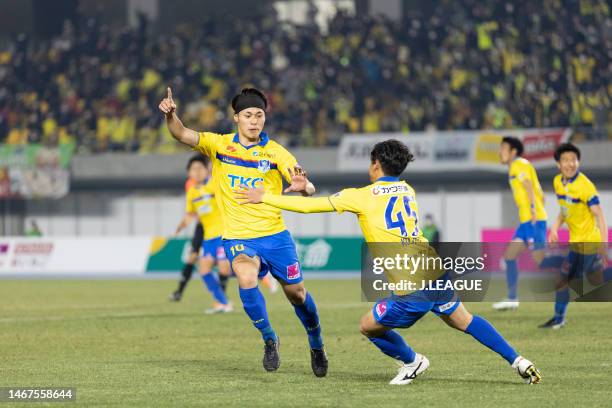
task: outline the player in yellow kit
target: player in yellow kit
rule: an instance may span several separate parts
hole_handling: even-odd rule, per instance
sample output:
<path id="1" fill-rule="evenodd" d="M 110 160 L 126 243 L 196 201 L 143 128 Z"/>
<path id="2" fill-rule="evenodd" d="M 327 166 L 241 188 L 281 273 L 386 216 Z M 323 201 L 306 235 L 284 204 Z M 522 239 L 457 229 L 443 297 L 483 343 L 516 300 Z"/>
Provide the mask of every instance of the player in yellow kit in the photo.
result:
<path id="1" fill-rule="evenodd" d="M 236 191 L 236 198 L 244 203 L 270 205 L 282 209 L 304 213 L 323 212 L 351 212 L 357 215 L 362 232 L 368 243 L 407 243 L 421 245 L 426 241 L 418 226 L 418 209 L 415 192 L 405 181 L 401 181 L 399 177 L 413 157 L 408 148 L 396 139 L 378 143 L 372 148 L 369 172 L 371 184 L 362 188 L 350 188 L 328 197 L 311 198 L 284 196 L 265 190 L 265 186 L 257 186 Z M 403 363 L 398 374 L 390 383 L 400 385 L 407 384 L 428 368 L 429 362 L 426 357 L 413 351 L 393 328 L 408 328 L 430 311 L 441 317 L 448 325 L 468 334 L 503 357 L 530 383 L 538 383 L 542 377 L 533 364 L 519 355 L 494 328 L 489 322 L 478 316 L 472 316 L 452 292 L 446 291 L 433 295 L 422 290 L 403 296 L 393 296 L 377 301 L 372 310 L 361 318 L 361 332 L 386 355 L 399 360 Z"/>
<path id="2" fill-rule="evenodd" d="M 198 265 L 199 272 L 205 285 L 215 300 L 213 307 L 206 310 L 207 314 L 230 312 L 233 307 L 228 300 L 220 283 L 212 272 L 212 268 L 216 264 L 219 270 L 219 275 L 226 277 L 230 275 L 230 268 L 222 244 L 221 236 L 222 230 L 222 221 L 216 198 L 216 183 L 210 176 L 209 161 L 207 157 L 200 155 L 196 155 L 190 159 L 187 166 L 190 176 L 196 182 L 187 190 L 186 198 L 185 215 L 178 226 L 176 232 L 177 233 L 187 226 L 194 218 L 198 219 L 203 228 L 203 239 L 200 251 L 200 259 Z"/>
<path id="3" fill-rule="evenodd" d="M 544 258 L 544 248 L 546 240 L 547 216 L 544 206 L 544 195 L 536 171 L 532 164 L 521 156 L 524 150 L 522 142 L 518 138 L 507 136 L 502 139 L 499 154 L 501 163 L 509 166 L 509 183 L 518 209 L 520 225 L 517 229 L 511 242 L 506 249 L 504 256 L 506 267 L 506 274 L 508 289 L 508 294 L 506 299 L 493 304 L 493 308 L 498 310 L 516 309 L 519 305 L 517 292 L 518 280 L 518 272 L 517 259 L 521 253 L 531 245 L 533 246 L 532 255 L 537 264 L 541 265 Z"/>
<path id="4" fill-rule="evenodd" d="M 217 264 L 219 271 L 219 284 L 225 294 L 227 282 L 231 274 L 229 263 L 225 254 L 221 239 L 222 223 L 221 215 L 216 202 L 210 202 L 214 195 L 215 187 L 211 184 L 210 177 L 202 174 L 202 164 L 206 165 L 206 174 L 211 175 L 210 161 L 208 157 L 198 154 L 190 159 L 187 165 L 187 170 L 189 178 L 185 185 L 186 191 L 186 204 L 185 213 L 175 231 L 175 236 L 197 218 L 197 223 L 191 243 L 192 248 L 183 269 L 177 290 L 172 293 L 170 297 L 172 301 L 180 301 L 187 284 L 191 277 L 194 265 L 199 258 L 198 269 L 206 284 L 205 276 L 209 273 L 213 263 Z M 206 311 L 207 315 L 222 312 L 228 312 L 232 310 L 231 304 L 223 304 L 217 300 L 214 306 Z M 278 284 L 267 274 L 260 281 L 274 294 L 278 289 Z M 198 177 L 204 177 L 209 180 L 202 183 L 195 182 Z M 206 231 L 203 227 L 203 220 L 206 224 Z"/>
<path id="5" fill-rule="evenodd" d="M 176 107 L 169 87 L 168 96 L 161 101 L 159 108 L 165 115 L 168 128 L 175 139 L 210 157 L 213 162 L 213 172 L 218 184 L 217 196 L 223 219 L 223 246 L 238 280 L 240 297 L 246 312 L 264 339 L 264 351 L 263 366 L 268 371 L 276 371 L 280 365 L 279 346 L 278 338 L 269 321 L 264 298 L 257 286 L 258 277 L 270 272 L 281 284 L 285 294 L 294 307 L 295 312 L 306 330 L 310 347 L 311 365 L 315 376 L 326 376 L 328 365 L 327 357 L 325 353 L 317 309 L 313 298 L 305 289 L 295 244 L 285 226 L 279 209 L 271 206 L 245 206 L 237 203 L 232 191 L 240 185 L 252 187 L 263 186 L 269 191 L 281 194 L 283 178 L 291 184 L 284 192 L 298 192 L 311 196 L 315 190 L 302 171 L 293 155 L 263 132 L 266 116 L 267 100 L 261 91 L 253 88 L 244 89 L 232 99 L 233 117 L 238 129 L 237 133 L 221 134 L 195 131 L 184 127 L 176 114 Z"/>
<path id="6" fill-rule="evenodd" d="M 191 242 L 191 250 L 183 266 L 177 289 L 170 295 L 169 299 L 174 302 L 178 302 L 181 301 L 184 291 L 191 278 L 196 261 L 197 262 L 203 239 L 203 228 L 199 220 L 194 230 Z M 185 195 L 191 187 L 195 184 L 195 180 L 190 176 L 191 160 L 186 167 L 188 178 L 185 183 Z M 185 214 L 181 220 L 181 224 L 185 223 L 186 226 L 190 219 L 191 221 L 191 215 Z M 177 228 L 175 235 L 183 228 Z"/>
<path id="7" fill-rule="evenodd" d="M 561 268 L 561 277 L 557 287 L 554 316 L 539 327 L 544 328 L 561 329 L 565 324 L 565 316 L 569 298 L 569 292 L 568 283 L 574 279 L 579 280 L 586 276 L 592 284 L 599 284 L 612 280 L 612 270 L 605 268 L 607 261 L 607 253 L 608 231 L 606 221 L 601 207 L 597 190 L 595 186 L 588 177 L 579 171 L 580 157 L 580 150 L 571 143 L 560 144 L 554 155 L 560 173 L 554 178 L 553 185 L 560 208 L 560 212 L 550 231 L 549 240 L 552 243 L 558 242 L 558 230 L 564 223 L 568 225 L 570 236 L 570 251 Z"/>

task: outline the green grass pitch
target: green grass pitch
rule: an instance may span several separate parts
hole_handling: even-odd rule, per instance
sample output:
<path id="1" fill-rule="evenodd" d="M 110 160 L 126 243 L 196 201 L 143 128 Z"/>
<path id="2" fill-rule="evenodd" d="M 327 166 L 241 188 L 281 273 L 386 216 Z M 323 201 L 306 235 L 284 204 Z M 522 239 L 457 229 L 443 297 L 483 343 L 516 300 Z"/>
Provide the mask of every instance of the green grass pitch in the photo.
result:
<path id="1" fill-rule="evenodd" d="M 543 374 L 543 384 L 536 386 L 526 386 L 505 361 L 466 335 L 450 329 L 431 313 L 411 328 L 400 331 L 415 350 L 426 355 L 432 361 L 429 370 L 407 387 L 386 385 L 396 372 L 395 362 L 382 354 L 358 333 L 358 320 L 370 306 L 360 301 L 359 281 L 320 281 L 307 279 L 306 283 L 318 304 L 330 366 L 327 378 L 315 378 L 311 371 L 306 336 L 291 307 L 281 293 L 266 295 L 271 321 L 281 340 L 281 368 L 275 373 L 264 372 L 261 363 L 263 348 L 261 339 L 241 308 L 234 280 L 228 290 L 237 306 L 233 314 L 209 316 L 202 314 L 210 301 L 199 279 L 190 282 L 184 301 L 174 305 L 166 300 L 176 282 L 160 280 L 0 280 L 0 386 L 48 386 L 77 388 L 77 402 L 65 406 L 209 406 L 213 407 L 234 406 L 349 406 L 353 407 L 424 406 L 512 406 L 516 407 L 609 406 L 612 381 L 612 306 L 608 303 L 570 304 L 567 327 L 559 331 L 543 331 L 535 327 L 551 316 L 552 305 L 545 303 L 522 304 L 519 310 L 510 312 L 493 312 L 488 304 L 468 304 L 470 310 L 489 319 L 523 355 L 535 362 Z"/>

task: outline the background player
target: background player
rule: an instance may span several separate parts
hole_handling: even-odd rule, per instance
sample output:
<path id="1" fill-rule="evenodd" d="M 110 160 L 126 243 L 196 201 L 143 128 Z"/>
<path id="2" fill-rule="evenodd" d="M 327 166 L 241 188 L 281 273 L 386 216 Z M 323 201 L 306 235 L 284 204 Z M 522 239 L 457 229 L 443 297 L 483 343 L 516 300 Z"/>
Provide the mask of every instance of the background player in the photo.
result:
<path id="1" fill-rule="evenodd" d="M 362 188 L 350 188 L 328 197 L 309 198 L 281 196 L 265 190 L 265 186 L 237 191 L 235 196 L 244 203 L 263 203 L 287 210 L 305 213 L 318 212 L 351 212 L 356 214 L 366 242 L 389 242 L 402 243 L 409 236 L 413 243 L 426 242 L 418 226 L 418 210 L 414 190 L 405 181 L 400 181 L 399 177 L 413 157 L 408 148 L 396 139 L 377 143 L 371 152 L 371 164 L 369 168 L 369 176 L 372 184 Z M 371 310 L 361 318 L 361 332 L 386 355 L 399 360 L 403 363 L 398 374 L 390 383 L 400 385 L 407 384 L 428 368 L 429 362 L 426 357 L 413 351 L 393 328 L 409 328 L 430 310 L 438 315 L 450 326 L 468 334 L 504 358 L 530 383 L 540 383 L 541 375 L 532 363 L 520 356 L 495 329 L 488 321 L 481 317 L 471 315 L 459 300 L 453 296 L 440 300 L 428 299 L 429 294 L 416 299 L 413 295 L 387 298 L 378 301 Z M 386 190 L 390 193 L 380 193 L 380 186 L 391 187 Z"/>
<path id="2" fill-rule="evenodd" d="M 185 263 L 184 263 L 177 289 L 169 297 L 171 301 L 177 302 L 181 300 L 185 289 L 192 275 L 195 264 L 198 259 L 198 255 L 201 248 L 204 234 L 202 224 L 198 221 L 191 240 L 191 250 Z M 176 235 L 186 226 L 190 223 L 193 217 L 190 213 L 185 213 L 174 234 Z M 185 183 L 185 192 L 186 194 L 195 183 L 194 178 L 190 175 L 191 159 L 186 167 L 188 177 Z"/>
<path id="3" fill-rule="evenodd" d="M 509 166 L 509 182 L 518 210 L 520 224 L 504 254 L 508 292 L 507 299 L 494 303 L 492 308 L 499 310 L 516 309 L 519 305 L 517 292 L 518 280 L 518 274 L 517 257 L 530 245 L 534 245 L 532 255 L 537 265 L 541 265 L 544 258 L 544 246 L 546 241 L 547 219 L 547 214 L 544 207 L 544 195 L 535 169 L 531 163 L 521 156 L 524 150 L 522 142 L 518 138 L 507 136 L 502 139 L 499 152 L 500 162 Z"/>
<path id="4" fill-rule="evenodd" d="M 197 218 L 203 227 L 203 239 L 201 247 L 201 255 L 198 265 L 199 272 L 205 285 L 215 300 L 213 308 L 205 310 L 207 314 L 227 312 L 232 311 L 232 305 L 228 301 L 223 290 L 212 269 L 216 262 L 220 276 L 229 277 L 229 265 L 221 241 L 222 223 L 221 214 L 218 208 L 215 196 L 216 192 L 216 184 L 211 175 L 209 167 L 209 159 L 201 155 L 196 155 L 189 160 L 188 169 L 190 176 L 195 182 L 188 191 L 186 197 L 185 216 L 177 228 L 177 233 L 188 225 L 192 219 Z"/>
<path id="5" fill-rule="evenodd" d="M 579 170 L 581 154 L 579 149 L 571 143 L 564 143 L 557 148 L 554 155 L 560 173 L 554 178 L 553 185 L 560 208 L 560 212 L 551 228 L 549 239 L 551 243 L 558 242 L 558 230 L 565 223 L 569 227 L 570 243 L 570 250 L 566 260 L 561 267 L 561 277 L 558 283 L 556 296 L 554 316 L 539 327 L 544 328 L 561 329 L 565 324 L 565 317 L 567 306 L 569 302 L 569 290 L 568 283 L 574 279 L 581 280 L 585 274 L 591 283 L 598 284 L 612 280 L 612 269 L 604 269 L 607 263 L 607 253 L 608 231 L 606 221 L 600 203 L 597 189 L 591 180 Z"/>
<path id="6" fill-rule="evenodd" d="M 264 351 L 263 366 L 268 371 L 276 371 L 280 365 L 278 336 L 269 322 L 264 298 L 257 285 L 259 276 L 263 276 L 269 271 L 281 284 L 285 294 L 294 307 L 295 312 L 306 330 L 311 351 L 311 365 L 315 376 L 326 376 L 328 364 L 324 349 L 317 309 L 313 298 L 305 289 L 295 245 L 283 222 L 280 209 L 269 206 L 245 206 L 238 204 L 233 196 L 233 189 L 242 184 L 248 184 L 253 187 L 262 184 L 270 191 L 281 194 L 283 178 L 292 184 L 284 192 L 299 192 L 312 196 L 315 189 L 302 172 L 295 158 L 284 148 L 272 140 L 263 131 L 267 101 L 262 92 L 253 88 L 246 88 L 233 98 L 231 103 L 239 132 L 221 135 L 205 132 L 198 132 L 184 127 L 175 112 L 176 107 L 169 87 L 167 96 L 158 106 L 165 115 L 168 128 L 175 139 L 200 151 L 213 159 L 213 172 L 219 185 L 219 192 L 223 221 L 223 242 L 233 270 L 237 276 L 240 296 L 245 310 L 264 340 Z"/>
<path id="7" fill-rule="evenodd" d="M 170 301 L 180 301 L 183 295 L 185 289 L 192 275 L 195 264 L 198 259 L 200 253 L 203 249 L 204 231 L 201 221 L 195 212 L 186 211 L 175 231 L 174 235 L 178 234 L 191 223 L 197 217 L 197 222 L 191 242 L 191 250 L 188 256 L 187 262 L 184 264 L 177 290 L 170 295 Z M 190 159 L 186 167 L 188 176 L 185 186 L 185 192 L 188 193 L 191 188 L 197 184 L 193 174 L 192 173 L 197 171 L 197 165 L 193 166 L 191 165 L 198 162 L 204 162 L 210 175 L 211 172 L 210 161 L 206 156 L 198 154 Z M 229 265 L 223 251 L 220 260 L 221 268 L 218 275 L 219 283 L 223 291 L 226 292 L 227 282 L 231 274 L 229 269 Z M 264 285 L 268 287 L 271 293 L 276 293 L 278 289 L 277 283 L 268 274 L 261 279 Z M 209 312 L 218 311 L 228 311 L 217 304 L 217 308 L 208 309 Z M 218 222 L 222 223 L 220 212 L 217 211 Z M 210 242 L 208 245 L 208 253 L 213 253 Z M 186 197 L 186 206 L 190 208 L 189 202 Z M 200 262 L 200 268 L 207 267 Z M 201 275 L 204 280 L 204 275 Z"/>

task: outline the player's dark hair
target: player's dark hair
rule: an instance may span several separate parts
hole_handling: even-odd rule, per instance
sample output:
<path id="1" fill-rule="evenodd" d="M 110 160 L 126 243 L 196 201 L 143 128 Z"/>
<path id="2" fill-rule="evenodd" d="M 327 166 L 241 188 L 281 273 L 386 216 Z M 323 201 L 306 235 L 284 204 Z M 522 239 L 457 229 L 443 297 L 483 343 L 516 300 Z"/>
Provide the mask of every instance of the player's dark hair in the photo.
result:
<path id="1" fill-rule="evenodd" d="M 572 152 L 576 154 L 578 161 L 581 157 L 581 153 L 579 149 L 574 144 L 570 143 L 561 143 L 556 149 L 554 153 L 554 158 L 556 162 L 559 162 L 562 154 L 568 152 Z"/>
<path id="2" fill-rule="evenodd" d="M 189 170 L 191 166 L 194 162 L 198 162 L 202 163 L 205 167 L 208 167 L 209 162 L 210 164 L 210 159 L 206 156 L 199 154 L 195 154 L 197 155 L 192 156 L 189 160 L 186 167 L 186 170 Z"/>
<path id="3" fill-rule="evenodd" d="M 263 93 L 259 90 L 255 88 L 243 88 L 240 93 L 236 95 L 232 98 L 231 105 L 235 113 L 237 113 L 246 108 L 251 107 L 257 107 L 266 110 L 268 104 L 267 99 Z"/>
<path id="4" fill-rule="evenodd" d="M 408 164 L 414 160 L 414 157 L 407 146 L 399 141 L 394 139 L 390 139 L 376 144 L 371 151 L 371 162 L 373 163 L 378 160 L 385 175 L 396 177 L 402 173 Z"/>
<path id="5" fill-rule="evenodd" d="M 516 154 L 517 156 L 521 156 L 523 154 L 524 148 L 522 141 L 516 137 L 510 136 L 504 136 L 502 140 L 501 144 L 505 143 L 509 145 L 511 149 L 516 149 L 517 153 Z"/>

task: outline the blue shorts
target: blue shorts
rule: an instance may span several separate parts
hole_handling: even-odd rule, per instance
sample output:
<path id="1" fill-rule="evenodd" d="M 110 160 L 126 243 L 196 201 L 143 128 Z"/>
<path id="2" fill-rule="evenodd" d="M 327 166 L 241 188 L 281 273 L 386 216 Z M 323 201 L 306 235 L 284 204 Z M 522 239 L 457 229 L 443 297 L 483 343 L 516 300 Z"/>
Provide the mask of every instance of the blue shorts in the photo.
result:
<path id="1" fill-rule="evenodd" d="M 223 244 L 227 255 L 231 263 L 235 257 L 241 254 L 245 254 L 250 257 L 258 256 L 261 261 L 259 277 L 263 277 L 269 272 L 277 279 L 289 284 L 301 283 L 303 279 L 295 244 L 289 232 L 286 230 L 279 233 L 268 236 L 250 239 L 224 239 Z"/>
<path id="2" fill-rule="evenodd" d="M 562 276 L 569 280 L 576 279 L 583 279 L 585 273 L 590 273 L 605 269 L 600 254 L 582 254 L 571 250 L 568 254 L 561 267 L 561 272 Z"/>
<path id="3" fill-rule="evenodd" d="M 547 221 L 538 221 L 534 224 L 530 222 L 521 223 L 514 233 L 513 240 L 519 238 L 528 245 L 533 243 L 533 248 L 537 250 L 545 248 L 547 228 Z"/>
<path id="4" fill-rule="evenodd" d="M 423 290 L 415 292 L 405 296 L 392 296 L 377 301 L 372 309 L 375 320 L 382 325 L 391 328 L 409 328 L 428 312 L 430 311 L 438 315 L 449 315 L 453 313 L 462 302 L 451 289 L 442 291 L 427 291 Z"/>
<path id="5" fill-rule="evenodd" d="M 218 261 L 227 259 L 223 245 L 222 237 L 217 237 L 209 240 L 204 240 L 202 244 L 202 250 L 201 257 L 207 257 L 209 256 Z"/>

